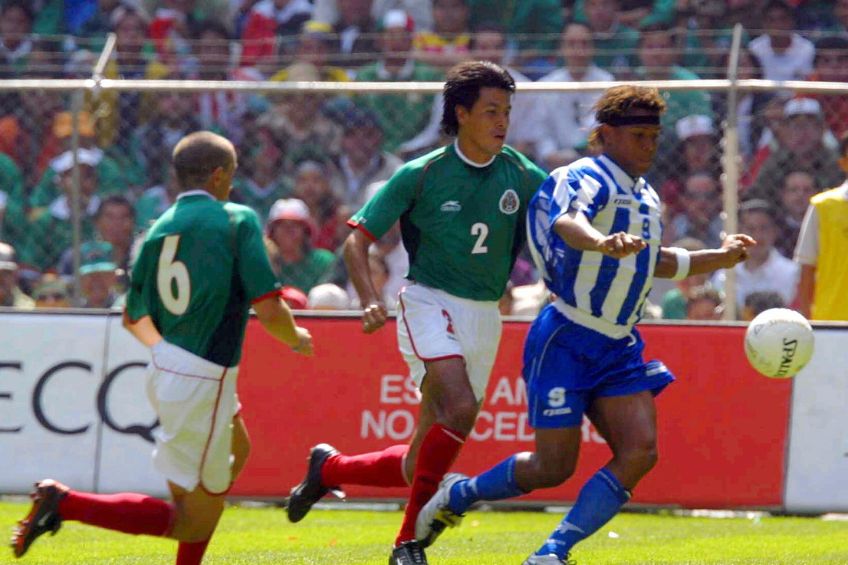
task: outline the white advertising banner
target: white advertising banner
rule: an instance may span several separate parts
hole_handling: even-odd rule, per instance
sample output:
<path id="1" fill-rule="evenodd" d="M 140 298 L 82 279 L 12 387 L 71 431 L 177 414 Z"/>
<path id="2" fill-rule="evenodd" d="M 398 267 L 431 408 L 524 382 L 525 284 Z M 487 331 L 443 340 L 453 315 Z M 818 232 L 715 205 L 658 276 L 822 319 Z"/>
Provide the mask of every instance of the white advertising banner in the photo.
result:
<path id="1" fill-rule="evenodd" d="M 848 346 L 848 329 L 816 329 L 815 351 L 812 360 L 794 380 L 785 495 L 785 507 L 787 511 L 803 513 L 848 512 Z"/>
<path id="2" fill-rule="evenodd" d="M 148 358 L 148 351 L 120 327 L 120 316 L 28 313 L 4 313 L 0 319 L 0 478 L 0 493 L 28 493 L 36 481 L 50 476 L 81 490 L 104 492 L 132 490 L 157 494 L 165 494 L 164 481 L 153 469 L 150 457 L 152 446 L 147 440 L 155 418 L 144 393 L 144 367 Z"/>

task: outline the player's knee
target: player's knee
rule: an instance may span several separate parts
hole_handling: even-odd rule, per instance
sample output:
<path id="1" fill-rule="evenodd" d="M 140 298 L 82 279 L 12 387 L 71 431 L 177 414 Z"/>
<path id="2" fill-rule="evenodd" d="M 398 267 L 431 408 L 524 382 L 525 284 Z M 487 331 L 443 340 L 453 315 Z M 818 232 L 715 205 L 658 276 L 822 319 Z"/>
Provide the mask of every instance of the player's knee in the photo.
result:
<path id="1" fill-rule="evenodd" d="M 658 460 L 658 452 L 656 442 L 650 441 L 631 446 L 620 453 L 618 457 L 627 467 L 643 475 L 652 469 L 656 464 Z"/>
<path id="2" fill-rule="evenodd" d="M 539 461 L 537 473 L 536 474 L 537 484 L 534 488 L 550 488 L 555 487 L 563 483 L 574 474 L 576 462 L 572 460 L 560 459 L 553 461 Z"/>
<path id="3" fill-rule="evenodd" d="M 440 418 L 447 427 L 460 431 L 466 434 L 470 432 L 474 425 L 478 411 L 478 404 L 472 396 L 470 400 L 454 400 L 444 407 L 442 418 Z"/>

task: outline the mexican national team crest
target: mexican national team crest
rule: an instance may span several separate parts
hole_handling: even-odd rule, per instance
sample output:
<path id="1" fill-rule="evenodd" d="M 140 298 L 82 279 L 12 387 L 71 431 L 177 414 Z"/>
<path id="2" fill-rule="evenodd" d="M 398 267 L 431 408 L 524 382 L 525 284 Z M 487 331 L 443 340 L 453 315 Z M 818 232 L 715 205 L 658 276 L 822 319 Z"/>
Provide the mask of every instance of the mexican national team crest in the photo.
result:
<path id="1" fill-rule="evenodd" d="M 518 211 L 520 204 L 519 198 L 515 190 L 509 187 L 503 194 L 499 202 L 499 208 L 501 212 L 508 215 L 512 215 Z"/>

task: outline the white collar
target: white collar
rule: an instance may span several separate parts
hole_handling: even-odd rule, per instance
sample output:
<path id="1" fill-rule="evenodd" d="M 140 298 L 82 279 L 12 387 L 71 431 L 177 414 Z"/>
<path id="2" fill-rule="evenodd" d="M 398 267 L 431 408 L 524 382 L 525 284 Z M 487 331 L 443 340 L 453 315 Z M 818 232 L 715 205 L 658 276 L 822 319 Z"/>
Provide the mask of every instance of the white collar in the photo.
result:
<path id="1" fill-rule="evenodd" d="M 492 156 L 487 162 L 481 164 L 473 161 L 466 156 L 461 150 L 458 143 L 458 138 L 454 142 L 454 149 L 459 158 L 467 164 L 473 167 L 482 169 L 488 166 L 493 163 L 497 155 Z"/>
<path id="2" fill-rule="evenodd" d="M 412 77 L 414 70 L 414 62 L 411 58 L 406 60 L 403 66 L 396 74 L 392 74 L 386 69 L 384 61 L 378 61 L 376 65 L 376 73 L 378 78 L 384 81 L 391 80 L 406 80 Z"/>
<path id="3" fill-rule="evenodd" d="M 193 189 L 180 193 L 177 197 L 177 201 L 185 197 L 194 196 L 198 195 L 201 196 L 205 196 L 210 199 L 214 200 L 215 199 L 212 194 L 207 191 L 203 189 Z"/>

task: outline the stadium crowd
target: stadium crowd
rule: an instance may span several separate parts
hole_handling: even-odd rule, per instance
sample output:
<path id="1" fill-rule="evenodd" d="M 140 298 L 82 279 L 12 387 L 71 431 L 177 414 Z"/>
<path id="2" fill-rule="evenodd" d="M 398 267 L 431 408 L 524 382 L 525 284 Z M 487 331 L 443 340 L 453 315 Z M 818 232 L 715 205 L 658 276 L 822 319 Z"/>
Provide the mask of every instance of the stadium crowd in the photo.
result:
<path id="1" fill-rule="evenodd" d="M 88 78 L 109 32 L 116 33 L 116 48 L 104 71 L 105 78 L 303 81 L 441 81 L 446 69 L 460 60 L 481 59 L 505 64 L 517 81 L 680 80 L 725 77 L 733 24 L 745 25 L 739 77 L 848 82 L 848 0 L 527 0 L 523 2 L 455 0 L 0 0 L 0 78 Z M 350 217 L 401 164 L 447 142 L 439 131 L 441 96 L 415 93 L 342 95 L 164 91 L 88 93 L 76 123 L 80 148 L 75 157 L 70 150 L 74 125 L 69 96 L 54 90 L 0 91 L 0 242 L 0 305 L 23 308 L 71 306 L 69 280 L 78 268 L 84 308 L 120 305 L 138 236 L 173 202 L 178 189 L 169 156 L 177 141 L 191 131 L 208 128 L 234 141 L 240 157 L 231 199 L 254 207 L 265 223 L 266 245 L 271 263 L 293 308 L 345 309 L 358 307 L 339 254 Z M 839 141 L 848 130 L 848 96 L 754 92 L 743 94 L 737 103 L 742 164 L 740 224 L 761 243 L 736 270 L 738 307 L 747 319 L 766 307 L 795 304 L 801 267 L 792 257 L 811 196 L 844 182 Z M 663 92 L 668 105 L 656 165 L 646 176 L 664 200 L 665 243 L 692 250 L 719 245 L 722 225 L 720 146 L 728 102 L 723 94 L 698 90 Z M 587 141 L 598 91 L 515 95 L 508 142 L 549 171 L 593 150 Z M 718 320 L 722 318 L 724 276 L 683 281 L 658 298 L 645 316 Z M 397 228 L 373 246 L 371 267 L 390 308 L 408 265 Z M 535 314 L 547 298 L 528 257 L 518 260 L 501 308 L 505 314 Z M 72 253 L 71 200 L 75 160 L 78 164 L 83 242 L 77 267 Z"/>

